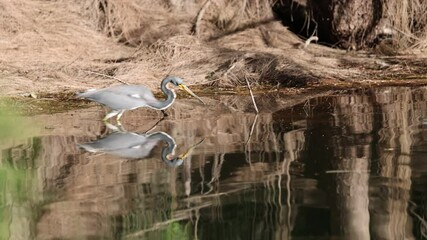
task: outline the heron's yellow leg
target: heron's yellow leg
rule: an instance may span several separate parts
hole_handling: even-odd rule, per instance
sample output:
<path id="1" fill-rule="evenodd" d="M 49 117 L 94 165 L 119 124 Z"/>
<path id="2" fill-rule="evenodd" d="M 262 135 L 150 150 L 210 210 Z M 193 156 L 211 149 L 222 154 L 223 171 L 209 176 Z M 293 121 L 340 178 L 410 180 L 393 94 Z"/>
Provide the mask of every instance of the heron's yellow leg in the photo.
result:
<path id="1" fill-rule="evenodd" d="M 113 110 L 115 111 L 112 111 L 106 115 L 103 119 L 104 123 L 105 122 L 109 119 L 117 115 L 118 113 L 119 115 L 119 111 Z"/>
<path id="2" fill-rule="evenodd" d="M 119 111 L 119 112 L 116 118 L 116 120 L 118 125 L 122 125 L 120 121 L 120 120 L 122 116 L 125 111 L 126 110 L 123 110 Z"/>

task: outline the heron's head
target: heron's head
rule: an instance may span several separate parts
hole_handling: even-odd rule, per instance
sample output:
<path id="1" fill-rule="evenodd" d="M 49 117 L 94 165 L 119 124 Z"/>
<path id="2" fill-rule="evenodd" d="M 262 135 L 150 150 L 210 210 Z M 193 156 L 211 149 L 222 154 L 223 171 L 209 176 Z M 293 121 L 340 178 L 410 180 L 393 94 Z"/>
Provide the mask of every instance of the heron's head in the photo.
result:
<path id="1" fill-rule="evenodd" d="M 171 159 L 167 156 L 166 155 L 166 159 L 163 159 L 166 164 L 170 167 L 176 167 L 182 165 L 185 159 L 190 155 L 194 148 L 195 148 L 204 142 L 204 137 L 201 141 L 188 148 L 185 152 L 176 157 L 172 159 Z"/>
<path id="2" fill-rule="evenodd" d="M 204 104 L 205 104 L 201 98 L 200 98 L 194 93 L 185 85 L 183 80 L 181 78 L 173 76 L 168 76 L 170 77 L 166 77 L 162 82 L 162 86 L 165 86 L 165 84 L 169 83 L 169 82 L 173 84 L 186 92 L 200 101 Z"/>
<path id="3" fill-rule="evenodd" d="M 183 164 L 184 159 L 182 159 L 178 157 L 179 158 L 177 158 L 167 161 L 164 162 L 170 167 L 177 167 Z"/>
<path id="4" fill-rule="evenodd" d="M 167 77 L 171 80 L 169 81 L 176 86 L 181 86 L 179 85 L 183 84 L 183 80 L 181 78 L 177 77 Z"/>

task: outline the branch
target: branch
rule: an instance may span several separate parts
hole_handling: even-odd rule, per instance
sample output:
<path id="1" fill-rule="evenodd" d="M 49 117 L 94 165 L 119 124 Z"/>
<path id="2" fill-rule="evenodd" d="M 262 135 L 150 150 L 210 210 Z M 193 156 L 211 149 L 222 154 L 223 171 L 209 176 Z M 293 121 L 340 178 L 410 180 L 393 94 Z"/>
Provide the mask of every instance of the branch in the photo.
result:
<path id="1" fill-rule="evenodd" d="M 93 74 L 100 76 L 101 76 L 117 80 L 118 81 L 121 83 L 128 85 L 130 84 L 122 80 L 115 77 L 111 76 L 101 73 L 91 71 L 85 70 L 82 71 Z"/>
<path id="2" fill-rule="evenodd" d="M 303 47 L 305 50 L 311 42 L 314 41 L 318 41 L 318 37 L 316 36 L 312 36 L 306 40 Z"/>

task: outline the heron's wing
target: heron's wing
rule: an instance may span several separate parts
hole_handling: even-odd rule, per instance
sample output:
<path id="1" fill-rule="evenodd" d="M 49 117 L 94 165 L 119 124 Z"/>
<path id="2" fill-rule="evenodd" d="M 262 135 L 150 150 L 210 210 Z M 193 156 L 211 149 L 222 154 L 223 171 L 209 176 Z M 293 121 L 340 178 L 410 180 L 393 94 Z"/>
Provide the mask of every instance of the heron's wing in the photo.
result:
<path id="1" fill-rule="evenodd" d="M 103 152 L 121 157 L 128 158 L 144 158 L 148 156 L 153 148 L 157 145 L 158 141 L 159 140 L 150 138 L 145 135 L 141 135 L 133 133 L 116 132 L 111 134 L 104 138 L 91 142 L 83 144 L 79 144 L 79 146 L 87 151 L 92 152 Z"/>
<path id="2" fill-rule="evenodd" d="M 147 139 L 147 137 L 143 135 L 140 135 L 133 133 L 116 132 L 109 135 L 104 138 L 100 139 L 90 142 L 82 144 L 79 144 L 79 146 L 90 152 L 102 152 L 116 150 L 116 149 L 131 148 L 136 145 L 144 143 Z"/>
<path id="3" fill-rule="evenodd" d="M 114 109 L 133 109 L 139 107 L 150 105 L 158 101 L 154 96 L 150 89 L 143 86 L 135 85 L 119 85 L 103 89 L 95 90 L 91 90 L 77 95 L 78 97 L 85 98 L 101 103 Z"/>
<path id="4" fill-rule="evenodd" d="M 130 98 L 146 102 L 148 105 L 152 105 L 149 103 L 153 103 L 158 102 L 158 101 L 153 94 L 153 92 L 149 89 L 143 86 L 135 85 L 123 85 L 125 86 L 121 86 L 120 91 L 123 91 L 123 94 L 125 94 Z"/>
<path id="5" fill-rule="evenodd" d="M 140 159 L 145 158 L 150 155 L 152 149 L 157 145 L 158 141 L 154 141 L 149 141 L 145 142 L 142 144 L 138 144 L 133 146 L 129 148 L 116 149 L 112 151 L 106 151 L 106 154 L 107 153 L 121 157 L 126 158 Z"/>

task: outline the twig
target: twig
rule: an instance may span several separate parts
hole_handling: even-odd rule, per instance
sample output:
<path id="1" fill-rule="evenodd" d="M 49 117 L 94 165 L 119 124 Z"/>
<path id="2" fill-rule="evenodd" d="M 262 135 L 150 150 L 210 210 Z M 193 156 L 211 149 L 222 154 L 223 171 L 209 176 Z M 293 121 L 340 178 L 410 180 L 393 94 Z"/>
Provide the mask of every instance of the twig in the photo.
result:
<path id="1" fill-rule="evenodd" d="M 211 1 L 212 0 L 206 0 L 205 2 L 199 11 L 196 18 L 196 23 L 195 21 L 192 31 L 193 35 L 194 33 L 198 38 L 199 34 L 199 26 L 204 14 L 204 13 L 209 5 L 210 5 Z"/>
<path id="2" fill-rule="evenodd" d="M 93 74 L 100 76 L 101 76 L 117 80 L 118 81 L 121 83 L 128 85 L 130 84 L 122 80 L 115 77 L 100 73 L 86 70 L 82 70 L 85 72 Z"/>
<path id="3" fill-rule="evenodd" d="M 418 38 L 415 36 L 411 34 L 406 33 L 403 31 L 397 28 L 393 27 L 393 29 L 402 34 L 406 36 L 407 37 L 411 38 L 417 41 L 423 41 L 419 38 Z"/>
<path id="4" fill-rule="evenodd" d="M 174 69 L 174 67 L 171 67 L 169 71 L 166 75 L 165 78 L 169 76 L 170 76 L 170 74 Z"/>
<path id="5" fill-rule="evenodd" d="M 228 74 L 235 68 L 238 61 L 237 59 L 227 70 L 228 71 L 224 71 L 226 72 L 221 76 L 226 76 L 226 78 Z"/>
<path id="6" fill-rule="evenodd" d="M 312 36 L 306 40 L 303 47 L 305 50 L 311 42 L 314 41 L 318 41 L 318 37 L 316 36 Z"/>
<path id="7" fill-rule="evenodd" d="M 252 100 L 256 113 L 259 113 L 256 103 L 254 98 L 253 93 L 248 80 L 246 76 L 245 78 L 246 82 L 248 86 L 249 90 Z"/>
<path id="8" fill-rule="evenodd" d="M 71 65 L 75 62 L 81 58 L 82 54 L 80 53 L 77 57 L 68 63 L 62 66 L 61 66 L 57 69 L 58 71 L 63 69 Z"/>

